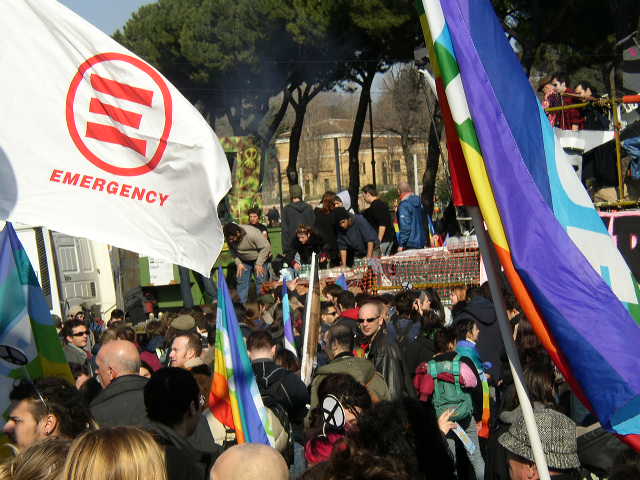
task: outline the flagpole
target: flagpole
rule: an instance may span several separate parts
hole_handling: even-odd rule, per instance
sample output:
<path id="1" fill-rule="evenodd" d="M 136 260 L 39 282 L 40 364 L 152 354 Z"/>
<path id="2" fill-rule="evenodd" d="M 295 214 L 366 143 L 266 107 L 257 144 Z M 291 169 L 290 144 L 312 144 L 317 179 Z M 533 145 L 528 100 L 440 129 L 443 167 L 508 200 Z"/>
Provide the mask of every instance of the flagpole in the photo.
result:
<path id="1" fill-rule="evenodd" d="M 316 253 L 313 251 L 311 261 L 311 269 L 309 279 L 309 285 L 305 310 L 304 336 L 301 367 L 300 372 L 302 381 L 308 386 L 311 381 L 311 376 L 313 368 L 313 360 L 310 355 L 310 346 L 309 344 L 311 336 L 311 319 L 314 284 L 316 275 Z"/>
<path id="2" fill-rule="evenodd" d="M 509 329 L 509 321 L 507 316 L 505 303 L 499 281 L 499 271 L 495 252 L 492 247 L 484 226 L 483 218 L 478 206 L 466 206 L 473 222 L 480 250 L 484 263 L 501 335 L 509 362 L 517 394 L 525 422 L 540 480 L 550 480 L 548 468 L 538 430 L 536 424 L 532 406 L 524 384 L 524 375 L 512 334 Z"/>

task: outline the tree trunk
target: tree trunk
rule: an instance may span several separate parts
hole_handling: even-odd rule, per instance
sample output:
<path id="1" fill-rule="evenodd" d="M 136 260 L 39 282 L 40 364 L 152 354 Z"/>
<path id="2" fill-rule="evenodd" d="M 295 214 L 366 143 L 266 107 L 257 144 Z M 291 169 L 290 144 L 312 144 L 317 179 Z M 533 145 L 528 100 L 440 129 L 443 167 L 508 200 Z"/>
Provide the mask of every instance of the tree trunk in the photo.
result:
<path id="1" fill-rule="evenodd" d="M 440 149 L 439 138 L 442 138 L 442 131 L 441 118 L 439 114 L 439 107 L 437 103 L 435 107 L 433 120 L 430 127 L 429 132 L 426 166 L 423 177 L 423 183 L 421 199 L 426 215 L 431 217 L 434 209 L 434 201 L 436 186 L 436 181 L 439 163 Z"/>
<path id="2" fill-rule="evenodd" d="M 304 116 L 306 112 L 306 105 L 301 102 L 294 106 L 295 113 L 295 117 L 290 136 L 289 147 L 289 159 L 286 171 L 288 181 L 290 186 L 299 184 L 299 181 L 297 169 L 297 161 L 300 148 L 300 141 L 302 133 L 304 120 Z"/>
<path id="3" fill-rule="evenodd" d="M 414 184 L 414 180 L 413 157 L 410 148 L 410 139 L 408 133 L 403 133 L 405 134 L 401 134 L 401 144 L 407 175 L 407 180 L 409 184 L 413 188 Z"/>
<path id="4" fill-rule="evenodd" d="M 267 126 L 265 131 L 260 134 L 260 138 L 261 148 L 264 153 L 267 150 L 277 130 L 285 116 L 290 102 L 292 87 L 287 87 L 283 89 L 283 98 L 279 109 L 275 114 Z"/>
<path id="5" fill-rule="evenodd" d="M 293 106 L 295 113 L 295 117 L 293 126 L 291 132 L 289 147 L 289 159 L 286 171 L 288 181 L 290 186 L 299 184 L 297 165 L 298 156 L 300 149 L 300 142 L 303 130 L 304 119 L 308 105 L 313 99 L 322 89 L 322 85 L 318 84 L 314 85 L 305 85 L 304 89 L 297 87 L 298 97 L 297 102 L 292 96 L 289 103 Z"/>
<path id="6" fill-rule="evenodd" d="M 355 212 L 358 212 L 358 199 L 360 186 L 359 169 L 359 150 L 367 112 L 372 82 L 378 69 L 377 63 L 369 63 L 363 74 L 362 88 L 356 113 L 350 144 L 348 148 L 349 156 L 349 185 L 348 189 L 351 199 L 351 205 Z"/>

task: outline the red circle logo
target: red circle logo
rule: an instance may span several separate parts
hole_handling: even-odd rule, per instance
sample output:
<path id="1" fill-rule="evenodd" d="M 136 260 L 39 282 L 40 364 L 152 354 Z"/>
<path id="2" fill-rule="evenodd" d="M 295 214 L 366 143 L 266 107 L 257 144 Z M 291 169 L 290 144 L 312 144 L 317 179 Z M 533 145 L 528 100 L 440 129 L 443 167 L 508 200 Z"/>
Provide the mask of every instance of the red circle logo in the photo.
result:
<path id="1" fill-rule="evenodd" d="M 66 100 L 66 121 L 71 138 L 78 149 L 92 164 L 109 173 L 124 176 L 136 176 L 150 172 L 159 164 L 165 152 L 172 125 L 172 99 L 166 82 L 153 68 L 140 59 L 124 54 L 111 52 L 96 55 L 85 61 L 79 68 L 71 83 Z"/>

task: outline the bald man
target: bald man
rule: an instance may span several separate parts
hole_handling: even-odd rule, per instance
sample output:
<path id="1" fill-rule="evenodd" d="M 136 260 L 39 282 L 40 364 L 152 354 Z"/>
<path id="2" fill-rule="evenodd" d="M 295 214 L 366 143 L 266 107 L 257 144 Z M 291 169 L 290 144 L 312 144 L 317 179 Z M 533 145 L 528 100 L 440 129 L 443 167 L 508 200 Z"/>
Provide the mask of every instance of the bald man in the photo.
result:
<path id="1" fill-rule="evenodd" d="M 281 454 L 273 448 L 262 444 L 254 443 L 248 443 L 234 446 L 224 452 L 216 461 L 211 471 L 210 480 L 286 480 L 290 477 L 288 467 Z"/>
<path id="2" fill-rule="evenodd" d="M 98 377 L 103 389 L 91 403 L 91 411 L 96 422 L 101 426 L 132 426 L 143 425 L 148 422 L 145 408 L 143 391 L 148 379 L 139 375 L 140 363 L 140 356 L 137 348 L 133 343 L 123 340 L 113 340 L 103 345 L 97 355 Z"/>
<path id="3" fill-rule="evenodd" d="M 410 249 L 420 249 L 425 247 L 427 236 L 424 224 L 426 219 L 420 198 L 413 193 L 410 185 L 406 182 L 399 182 L 398 189 L 400 195 L 397 213 L 398 224 L 399 228 L 398 237 L 399 246 L 398 251 Z"/>

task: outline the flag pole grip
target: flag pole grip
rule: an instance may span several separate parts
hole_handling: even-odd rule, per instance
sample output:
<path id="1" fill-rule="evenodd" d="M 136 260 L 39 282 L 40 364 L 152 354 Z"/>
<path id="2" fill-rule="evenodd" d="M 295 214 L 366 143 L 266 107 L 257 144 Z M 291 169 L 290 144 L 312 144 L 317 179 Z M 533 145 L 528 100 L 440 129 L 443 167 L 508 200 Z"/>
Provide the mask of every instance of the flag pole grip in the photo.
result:
<path id="1" fill-rule="evenodd" d="M 500 331 L 512 373 L 517 394 L 525 422 L 540 480 L 550 480 L 549 472 L 536 423 L 531 403 L 524 384 L 524 377 L 522 368 L 512 334 L 511 335 L 504 299 L 500 285 L 497 258 L 485 229 L 482 215 L 478 206 L 466 206 L 473 222 L 480 250 L 484 263 Z"/>

